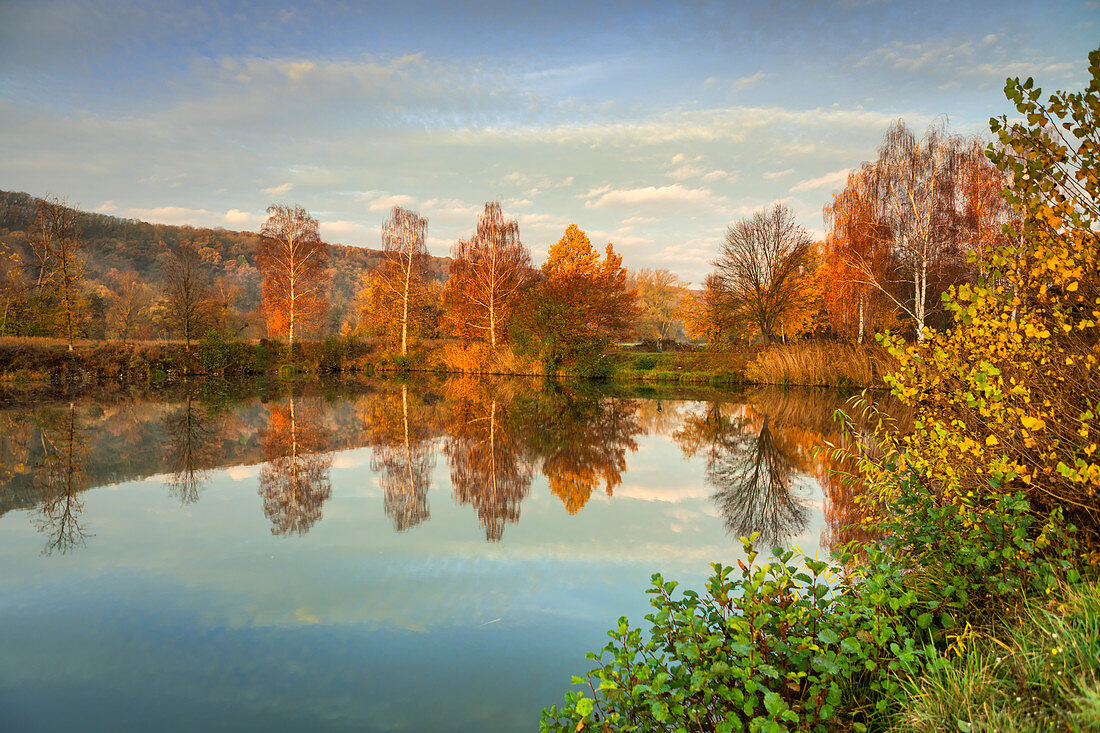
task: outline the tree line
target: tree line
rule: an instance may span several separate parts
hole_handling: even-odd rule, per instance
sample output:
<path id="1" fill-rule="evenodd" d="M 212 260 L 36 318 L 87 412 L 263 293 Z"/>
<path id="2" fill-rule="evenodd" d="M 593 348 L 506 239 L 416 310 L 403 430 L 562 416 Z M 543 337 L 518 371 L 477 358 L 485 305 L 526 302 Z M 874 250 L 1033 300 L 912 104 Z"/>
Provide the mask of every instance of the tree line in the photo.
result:
<path id="1" fill-rule="evenodd" d="M 671 340 L 688 338 L 720 350 L 741 343 L 764 343 L 817 336 L 863 341 L 867 333 L 889 328 L 922 341 L 926 327 L 943 328 L 952 317 L 940 308 L 940 295 L 953 285 L 978 280 L 981 257 L 1003 243 L 1014 213 L 1001 195 L 1007 180 L 986 156 L 985 142 L 952 134 L 938 121 L 918 135 L 899 120 L 886 131 L 876 158 L 849 173 L 845 187 L 824 207 L 825 239 L 819 242 L 795 222 L 794 212 L 778 202 L 730 225 L 702 288 L 693 291 L 670 270 L 628 270 L 611 243 L 600 253 L 577 225 L 571 223 L 537 268 L 514 220 L 505 216 L 498 202 L 487 202 L 470 235 L 454 245 L 445 274 L 425 246 L 429 222 L 419 212 L 395 206 L 382 225 L 382 248 L 352 274 L 340 247 L 342 262 L 319 236 L 319 222 L 300 206 L 272 205 L 264 224 L 235 260 L 224 259 L 208 237 L 164 243 L 156 257 L 160 280 L 156 287 L 132 271 L 109 270 L 92 287 L 87 284 L 78 213 L 55 199 L 39 200 L 22 249 L 0 247 L 0 335 L 42 335 L 128 339 L 172 335 L 189 344 L 212 329 L 224 336 L 273 336 L 292 346 L 297 338 L 337 334 L 378 339 L 405 358 L 413 345 L 427 339 L 456 338 L 509 348 L 539 358 L 548 368 L 597 358 L 610 344 L 625 339 Z"/>

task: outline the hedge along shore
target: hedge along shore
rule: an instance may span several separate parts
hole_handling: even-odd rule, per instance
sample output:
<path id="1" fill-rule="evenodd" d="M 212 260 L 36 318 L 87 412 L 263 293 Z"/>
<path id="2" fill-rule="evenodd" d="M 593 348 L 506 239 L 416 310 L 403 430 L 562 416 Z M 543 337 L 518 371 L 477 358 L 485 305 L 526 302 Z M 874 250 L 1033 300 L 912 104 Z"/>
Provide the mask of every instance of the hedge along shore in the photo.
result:
<path id="1" fill-rule="evenodd" d="M 536 359 L 519 355 L 507 346 L 494 348 L 482 344 L 448 340 L 422 342 L 405 357 L 394 354 L 379 343 L 334 337 L 296 343 L 292 354 L 278 341 L 232 341 L 209 335 L 187 347 L 181 342 L 78 341 L 71 352 L 63 340 L 38 338 L 0 338 L 0 380 L 7 382 L 92 382 L 109 380 L 130 383 L 158 382 L 189 376 L 227 378 L 267 375 L 294 376 L 300 374 L 337 373 L 363 374 L 415 372 L 528 376 L 546 376 L 546 367 Z M 879 387 L 891 364 L 883 349 L 830 342 L 807 342 L 798 344 L 739 348 L 718 353 L 679 347 L 661 352 L 623 349 L 614 350 L 584 364 L 562 365 L 556 372 L 558 376 L 660 384 L 707 385 L 774 384 L 789 386 Z"/>

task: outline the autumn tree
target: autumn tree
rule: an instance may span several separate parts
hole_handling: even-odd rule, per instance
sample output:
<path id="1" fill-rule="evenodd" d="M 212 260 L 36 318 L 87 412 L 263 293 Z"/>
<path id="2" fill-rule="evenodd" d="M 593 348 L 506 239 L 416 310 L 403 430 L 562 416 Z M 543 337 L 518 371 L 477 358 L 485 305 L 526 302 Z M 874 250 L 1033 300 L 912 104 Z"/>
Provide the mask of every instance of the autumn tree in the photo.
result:
<path id="1" fill-rule="evenodd" d="M 32 227 L 30 241 L 38 270 L 36 286 L 40 290 L 47 290 L 57 298 L 58 308 L 69 350 L 73 349 L 73 341 L 83 316 L 82 287 L 85 274 L 85 263 L 80 254 L 80 243 L 77 211 L 70 208 L 57 198 L 47 197 L 36 202 L 36 217 Z"/>
<path id="2" fill-rule="evenodd" d="M 526 350 L 538 352 L 546 362 L 554 366 L 561 360 L 598 357 L 608 342 L 624 335 L 633 327 L 638 311 L 636 291 L 627 285 L 628 276 L 621 257 L 609 242 L 602 259 L 583 231 L 571 223 L 557 243 L 550 248 L 536 285 L 529 292 L 521 312 L 520 337 Z"/>
<path id="3" fill-rule="evenodd" d="M 328 282 L 328 246 L 320 239 L 318 222 L 299 206 L 272 205 L 267 210 L 268 218 L 261 228 L 261 239 L 256 251 L 256 264 L 263 277 L 262 293 L 264 308 L 267 314 L 269 333 L 286 333 L 289 347 L 293 348 L 295 333 L 320 321 L 327 309 L 326 297 Z"/>
<path id="4" fill-rule="evenodd" d="M 518 223 L 514 220 L 505 220 L 499 202 L 487 202 L 471 239 L 459 241 L 454 248 L 451 269 L 445 292 L 446 311 L 453 330 L 463 336 L 481 336 L 494 347 L 504 338 L 521 289 L 531 276 L 530 253 L 520 240 Z"/>
<path id="5" fill-rule="evenodd" d="M 629 273 L 628 286 L 637 292 L 639 315 L 636 326 L 636 330 L 639 336 L 649 339 L 675 339 L 679 317 L 679 308 L 681 300 L 686 296 L 686 283 L 668 269 L 642 269 Z"/>
<path id="6" fill-rule="evenodd" d="M 189 350 L 191 341 L 204 331 L 211 321 L 213 300 L 212 279 L 208 268 L 203 262 L 197 245 L 190 242 L 182 242 L 169 249 L 164 268 L 163 291 L 166 309 L 164 316 L 171 330 L 184 338 L 185 348 Z"/>
<path id="7" fill-rule="evenodd" d="M 7 335 L 11 334 L 9 318 L 14 315 L 24 303 L 27 297 L 29 289 L 23 270 L 23 262 L 18 253 L 11 250 L 0 242 L 0 335 Z"/>
<path id="8" fill-rule="evenodd" d="M 714 265 L 729 306 L 731 319 L 742 331 L 758 334 L 767 345 L 783 333 L 784 322 L 798 321 L 807 304 L 805 288 L 812 283 L 814 264 L 813 240 L 805 230 L 796 225 L 791 211 L 779 203 L 768 210 L 757 212 L 730 227 Z"/>
<path id="9" fill-rule="evenodd" d="M 108 290 L 106 321 L 106 336 L 123 340 L 133 338 L 142 324 L 148 320 L 150 306 L 152 302 L 151 289 L 139 274 L 131 269 L 121 273 L 116 269 L 111 269 L 102 279 Z"/>
<path id="10" fill-rule="evenodd" d="M 717 349 L 727 342 L 734 328 L 728 296 L 723 286 L 721 277 L 715 273 L 711 273 L 705 278 L 703 290 L 696 292 L 689 292 L 683 298 L 678 309 L 678 318 L 682 321 L 686 335 L 690 338 L 705 340 L 710 348 Z"/>
<path id="11" fill-rule="evenodd" d="M 423 333 L 433 302 L 438 299 L 433 283 L 427 278 L 426 265 L 428 254 L 425 242 L 428 221 L 415 212 L 395 206 L 382 228 L 383 256 L 381 264 L 366 277 L 359 299 L 361 311 L 359 319 L 361 330 L 400 342 L 401 354 L 407 356 L 409 336 Z"/>
<path id="12" fill-rule="evenodd" d="M 873 174 L 868 168 L 849 173 L 846 186 L 824 208 L 825 225 L 829 231 L 825 241 L 823 273 L 825 313 L 834 332 L 846 336 L 853 336 L 858 343 L 863 343 L 867 331 L 890 325 L 897 308 L 892 302 L 894 295 L 887 296 L 893 262 L 888 244 L 891 234 L 879 214 L 879 208 L 872 184 Z"/>

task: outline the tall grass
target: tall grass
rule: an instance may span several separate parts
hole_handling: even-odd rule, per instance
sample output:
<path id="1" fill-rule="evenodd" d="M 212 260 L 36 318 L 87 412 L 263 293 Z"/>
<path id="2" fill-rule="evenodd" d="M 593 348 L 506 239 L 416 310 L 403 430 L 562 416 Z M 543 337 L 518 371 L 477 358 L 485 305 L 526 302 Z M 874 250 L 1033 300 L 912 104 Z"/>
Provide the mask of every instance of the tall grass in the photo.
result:
<path id="1" fill-rule="evenodd" d="M 450 373 L 469 374 L 542 375 L 544 371 L 543 365 L 536 359 L 517 355 L 510 346 L 504 345 L 494 348 L 486 344 L 475 343 L 469 344 L 445 343 L 435 355 L 437 370 Z"/>
<path id="2" fill-rule="evenodd" d="M 1100 731 L 1100 585 L 1085 583 L 1071 590 L 1058 602 L 1029 602 L 1018 617 L 994 637 L 974 632 L 954 638 L 954 648 L 933 657 L 923 674 L 906 682 L 909 694 L 896 724 L 895 731 Z"/>
<path id="3" fill-rule="evenodd" d="M 769 347 L 746 367 L 746 379 L 754 383 L 817 386 L 856 387 L 883 387 L 883 376 L 895 366 L 895 360 L 880 347 L 873 345 L 861 345 L 835 342 L 808 341 Z"/>

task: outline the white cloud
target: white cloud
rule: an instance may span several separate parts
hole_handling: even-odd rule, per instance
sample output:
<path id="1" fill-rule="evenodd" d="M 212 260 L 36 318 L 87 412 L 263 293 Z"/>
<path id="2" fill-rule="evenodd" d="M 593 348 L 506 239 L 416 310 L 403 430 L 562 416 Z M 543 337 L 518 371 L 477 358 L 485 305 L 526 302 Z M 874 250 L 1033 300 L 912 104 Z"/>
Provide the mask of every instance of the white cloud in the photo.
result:
<path id="1" fill-rule="evenodd" d="M 109 200 L 103 202 L 93 210 L 98 213 L 112 213 L 118 211 L 118 207 L 113 200 Z"/>
<path id="2" fill-rule="evenodd" d="M 364 241 L 367 230 L 362 224 L 355 222 L 342 220 L 321 222 L 319 228 L 322 238 L 328 241 L 333 241 L 341 243 L 347 243 L 347 240 L 355 238 L 358 243 Z"/>
<path id="3" fill-rule="evenodd" d="M 128 216 L 149 222 L 156 223 L 179 225 L 203 225 L 211 220 L 211 212 L 205 209 L 196 209 L 172 206 L 163 206 L 151 208 L 130 208 L 125 212 Z"/>
<path id="4" fill-rule="evenodd" d="M 404 194 L 387 194 L 375 191 L 368 191 L 357 195 L 358 199 L 367 202 L 369 211 L 386 211 L 396 206 L 401 207 L 409 207 L 416 203 L 416 198 L 410 195 Z"/>
<path id="5" fill-rule="evenodd" d="M 794 172 L 794 167 L 779 171 L 772 171 L 764 172 L 761 176 L 766 180 L 771 180 L 787 176 Z"/>
<path id="6" fill-rule="evenodd" d="M 656 187 L 652 186 L 628 189 L 606 189 L 591 196 L 585 203 L 585 208 L 613 208 L 664 207 L 697 207 L 712 203 L 713 197 L 710 191 L 704 188 L 686 188 L 677 183 L 672 185 Z"/>
<path id="7" fill-rule="evenodd" d="M 228 224 L 238 226 L 255 223 L 260 221 L 262 217 L 254 215 L 238 209 L 229 209 L 223 217 L 224 221 Z"/>
<path id="8" fill-rule="evenodd" d="M 776 75 L 774 73 L 758 72 L 752 75 L 740 78 L 733 83 L 732 87 L 733 91 L 738 92 L 753 86 L 763 80 Z"/>
<path id="9" fill-rule="evenodd" d="M 825 188 L 834 189 L 844 184 L 847 180 L 850 169 L 846 168 L 840 170 L 825 174 L 819 177 L 807 179 L 799 182 L 790 189 L 791 193 L 803 192 L 821 188 Z"/>
<path id="10" fill-rule="evenodd" d="M 290 182 L 286 182 L 275 186 L 262 189 L 261 193 L 272 197 L 285 195 L 293 188 L 293 184 Z"/>

